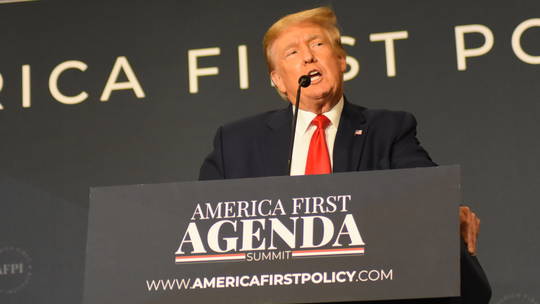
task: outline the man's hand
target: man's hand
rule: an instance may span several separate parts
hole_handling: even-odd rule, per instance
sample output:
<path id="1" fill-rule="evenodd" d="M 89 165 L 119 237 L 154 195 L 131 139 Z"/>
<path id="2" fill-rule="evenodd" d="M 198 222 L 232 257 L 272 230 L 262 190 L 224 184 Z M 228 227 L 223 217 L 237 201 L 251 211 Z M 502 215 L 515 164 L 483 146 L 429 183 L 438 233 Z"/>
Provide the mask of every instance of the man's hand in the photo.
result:
<path id="1" fill-rule="evenodd" d="M 467 245 L 469 253 L 472 255 L 476 255 L 477 247 L 477 239 L 480 227 L 480 219 L 476 215 L 469 207 L 465 206 L 460 206 L 460 230 L 461 236 L 464 240 Z"/>

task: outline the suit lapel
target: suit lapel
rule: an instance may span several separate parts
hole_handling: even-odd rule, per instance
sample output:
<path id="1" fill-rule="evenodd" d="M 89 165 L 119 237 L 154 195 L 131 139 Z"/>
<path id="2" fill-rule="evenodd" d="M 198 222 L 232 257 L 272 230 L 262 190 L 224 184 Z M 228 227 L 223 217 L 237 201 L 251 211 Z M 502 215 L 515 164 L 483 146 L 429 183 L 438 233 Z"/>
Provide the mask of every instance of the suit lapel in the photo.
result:
<path id="1" fill-rule="evenodd" d="M 292 118 L 292 107 L 290 106 L 284 109 L 276 111 L 269 116 L 266 122 L 268 128 L 267 128 L 265 136 L 260 138 L 259 146 L 261 147 L 261 152 L 264 157 L 262 158 L 265 163 L 261 165 L 265 169 L 264 176 L 280 176 L 287 175 L 290 134 Z"/>
<path id="2" fill-rule="evenodd" d="M 334 145 L 333 158 L 333 172 L 345 172 L 358 170 L 360 158 L 364 144 L 368 127 L 367 122 L 362 112 L 364 108 L 352 105 L 345 100 L 344 107 L 342 112 Z M 264 136 L 260 137 L 259 146 L 265 163 L 261 166 L 265 168 L 264 176 L 280 176 L 287 175 L 289 146 L 292 117 L 292 108 L 289 104 L 289 107 L 275 112 L 270 115 L 266 121 L 267 129 Z M 357 134 L 357 131 L 361 131 L 361 134 Z"/>
<path id="3" fill-rule="evenodd" d="M 344 106 L 335 140 L 333 154 L 333 172 L 338 172 L 357 171 L 366 136 L 368 126 L 365 118 L 361 111 L 365 108 L 354 106 L 345 100 Z"/>

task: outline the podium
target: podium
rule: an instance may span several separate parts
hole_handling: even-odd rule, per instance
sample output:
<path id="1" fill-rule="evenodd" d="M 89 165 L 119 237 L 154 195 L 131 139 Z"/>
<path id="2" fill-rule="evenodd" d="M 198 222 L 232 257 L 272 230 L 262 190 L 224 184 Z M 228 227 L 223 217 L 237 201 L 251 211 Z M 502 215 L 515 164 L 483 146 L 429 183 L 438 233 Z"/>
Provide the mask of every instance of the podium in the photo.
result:
<path id="1" fill-rule="evenodd" d="M 444 166 L 428 168 L 342 173 L 327 175 L 280 177 L 104 187 L 91 189 L 84 291 L 83 303 L 161 303 L 315 303 L 459 297 L 460 293 L 458 204 L 461 200 L 459 166 Z"/>

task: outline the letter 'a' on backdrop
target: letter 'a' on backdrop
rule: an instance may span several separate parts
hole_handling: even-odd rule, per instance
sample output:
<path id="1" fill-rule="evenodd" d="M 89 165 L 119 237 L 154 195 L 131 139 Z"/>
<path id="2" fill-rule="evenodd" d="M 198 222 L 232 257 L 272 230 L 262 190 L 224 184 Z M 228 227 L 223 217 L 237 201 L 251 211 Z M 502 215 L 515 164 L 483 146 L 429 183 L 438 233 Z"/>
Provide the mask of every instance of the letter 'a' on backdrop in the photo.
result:
<path id="1" fill-rule="evenodd" d="M 265 178 L 105 187 L 91 189 L 84 296 L 83 303 L 294 303 L 458 297 L 460 293 L 458 214 L 458 204 L 461 200 L 459 166 L 344 173 L 328 175 Z"/>

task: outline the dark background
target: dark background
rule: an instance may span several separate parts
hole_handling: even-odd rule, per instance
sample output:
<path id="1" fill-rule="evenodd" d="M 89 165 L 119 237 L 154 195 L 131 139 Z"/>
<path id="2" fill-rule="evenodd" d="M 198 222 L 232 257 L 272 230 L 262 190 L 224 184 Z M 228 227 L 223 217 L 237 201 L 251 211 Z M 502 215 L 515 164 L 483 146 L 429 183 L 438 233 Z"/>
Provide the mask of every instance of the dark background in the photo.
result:
<path id="1" fill-rule="evenodd" d="M 15 294 L 0 293 L 1 303 L 79 303 L 82 296 L 89 186 L 152 183 L 196 180 L 201 161 L 210 150 L 213 134 L 221 124 L 263 111 L 286 106 L 270 86 L 260 44 L 264 32 L 278 18 L 288 13 L 330 3 L 336 11 L 344 34 L 356 38 L 356 46 L 346 46 L 348 53 L 360 62 L 360 73 L 346 84 L 346 95 L 351 102 L 371 108 L 405 110 L 414 113 L 419 123 L 419 139 L 438 164 L 462 164 L 464 199 L 483 219 L 478 254 L 494 289 L 493 303 L 536 303 L 540 301 L 536 276 L 540 251 L 538 214 L 540 131 L 540 66 L 526 63 L 516 57 L 511 47 L 512 32 L 522 21 L 540 17 L 540 3 L 536 1 L 294 1 L 49 1 L 0 4 L 0 72 L 3 82 L 0 92 L 0 199 L 0 248 L 15 247 L 24 250 L 32 259 L 32 273 L 27 285 Z M 491 51 L 481 57 L 467 58 L 467 71 L 457 70 L 454 26 L 482 23 L 493 32 L 495 43 Z M 127 58 L 147 97 L 139 99 L 131 89 L 114 91 L 107 103 L 99 100 L 115 61 L 120 55 Z M 219 66 L 219 76 L 199 77 L 199 94 L 189 94 L 187 50 L 219 46 L 222 55 L 199 58 L 200 67 Z M 59 78 L 59 88 L 66 95 L 75 95 L 84 90 L 90 97 L 78 105 L 61 104 L 50 95 L 48 84 L 50 72 L 58 65 L 69 60 L 80 60 L 88 65 L 87 71 L 68 70 Z M 369 34 L 407 30 L 410 38 L 395 41 L 397 76 L 387 78 L 384 42 L 369 42 Z M 247 44 L 249 61 L 249 89 L 240 90 L 237 48 Z M 522 48 L 531 55 L 540 56 L 540 27 L 532 27 L 522 35 Z M 31 108 L 22 108 L 21 68 L 24 64 L 31 67 Z M 485 42 L 480 34 L 468 34 L 465 41 L 468 48 L 480 47 Z"/>

